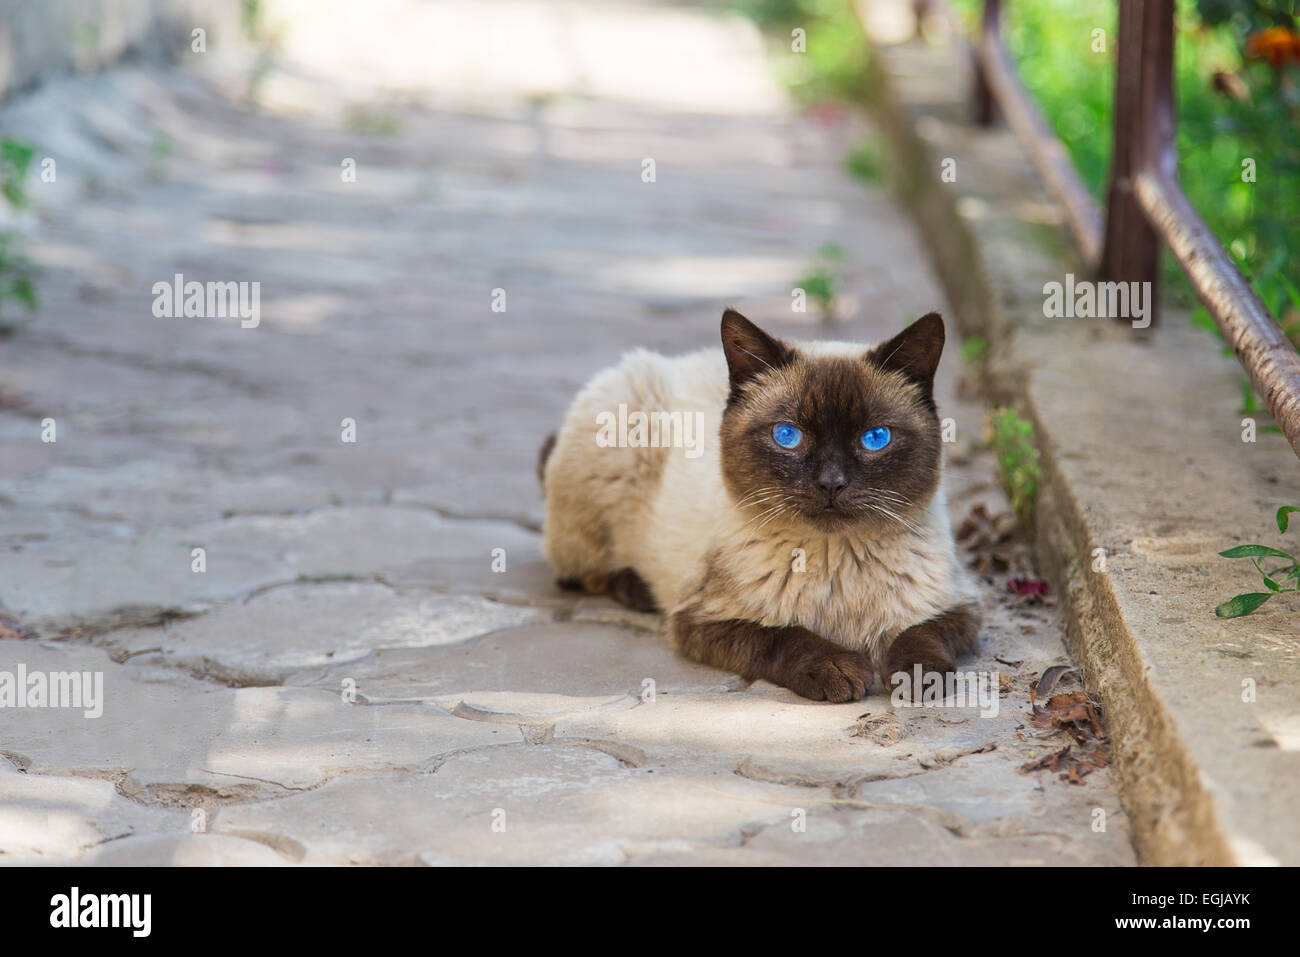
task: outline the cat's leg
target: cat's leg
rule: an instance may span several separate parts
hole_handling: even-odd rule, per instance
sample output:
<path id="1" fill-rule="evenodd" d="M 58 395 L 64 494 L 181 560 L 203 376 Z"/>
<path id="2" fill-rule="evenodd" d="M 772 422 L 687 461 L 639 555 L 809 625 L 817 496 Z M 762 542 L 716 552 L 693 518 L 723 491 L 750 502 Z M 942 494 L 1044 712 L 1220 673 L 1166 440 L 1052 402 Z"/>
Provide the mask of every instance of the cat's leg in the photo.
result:
<path id="1" fill-rule="evenodd" d="M 578 578 L 560 579 L 558 584 L 567 590 L 578 590 L 593 594 L 603 594 L 636 611 L 654 613 L 660 610 L 657 601 L 648 585 L 635 569 L 628 567 L 611 574 L 593 574 Z"/>
<path id="2" fill-rule="evenodd" d="M 956 671 L 956 658 L 974 649 L 977 641 L 980 622 L 978 613 L 974 606 L 962 604 L 905 630 L 893 641 L 886 651 L 881 670 L 881 676 L 887 690 L 891 686 L 891 676 L 901 671 L 911 676 L 916 665 L 920 665 L 923 673 L 935 672 L 944 673 Z"/>
<path id="3" fill-rule="evenodd" d="M 537 474 L 543 488 L 546 510 L 543 526 L 542 550 L 557 576 L 557 583 L 561 588 L 597 594 L 605 593 L 613 575 L 611 571 L 612 534 L 606 519 L 606 513 L 593 498 L 592 489 L 581 480 L 574 481 L 574 475 L 583 475 L 582 462 L 570 443 L 568 460 L 560 454 L 558 433 L 552 433 L 543 443 L 538 453 Z M 558 453 L 560 457 L 554 464 L 558 470 L 547 482 L 547 471 Z"/>
<path id="4" fill-rule="evenodd" d="M 545 472 L 546 466 L 554 451 L 558 438 L 558 433 L 552 432 L 544 441 L 539 450 L 536 471 L 538 479 L 540 485 L 545 486 Z"/>
<path id="5" fill-rule="evenodd" d="M 610 597 L 633 610 L 652 613 L 659 611 L 658 604 L 649 586 L 634 568 L 627 567 L 617 571 L 609 580 L 606 591 Z"/>
<path id="6" fill-rule="evenodd" d="M 865 696 L 871 680 L 870 664 L 862 653 L 848 650 L 799 626 L 769 627 L 738 619 L 719 621 L 701 620 L 688 611 L 679 611 L 670 616 L 669 631 L 675 647 L 687 657 L 712 666 L 732 671 L 749 680 L 764 679 L 792 690 L 806 698 L 838 703 L 860 699 Z"/>

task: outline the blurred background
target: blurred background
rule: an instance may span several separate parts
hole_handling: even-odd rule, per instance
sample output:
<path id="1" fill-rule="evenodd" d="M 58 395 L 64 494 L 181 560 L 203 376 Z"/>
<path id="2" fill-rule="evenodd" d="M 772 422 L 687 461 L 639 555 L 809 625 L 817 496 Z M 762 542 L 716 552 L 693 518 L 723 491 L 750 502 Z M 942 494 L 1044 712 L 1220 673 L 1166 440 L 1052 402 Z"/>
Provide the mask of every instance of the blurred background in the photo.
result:
<path id="1" fill-rule="evenodd" d="M 1300 36 L 1296 0 L 1179 0 L 1176 7 L 1175 69 L 1176 127 L 1180 179 L 1186 193 L 1294 343 L 1300 344 L 1300 102 Z M 1006 2 L 1004 33 L 1023 80 L 1063 142 L 1093 196 L 1104 204 L 1112 145 L 1115 45 L 1118 4 L 1107 0 Z M 1191 320 L 1218 340 L 1220 334 L 1206 310 L 1197 303 L 1184 276 L 1166 253 L 1162 278 L 1170 300 L 1193 309 Z M 981 7 L 979 0 L 953 0 L 967 29 L 974 30 Z M 1244 383 L 1247 411 L 1258 411 L 1258 403 Z M 1251 176 L 1243 176 L 1244 160 L 1251 160 Z"/>
<path id="2" fill-rule="evenodd" d="M 0 3 L 0 393 L 3 473 L 17 481 L 13 502 L 99 501 L 109 517 L 162 501 L 210 518 L 264 508 L 413 501 L 456 515 L 505 517 L 535 531 L 541 519 L 530 462 L 534 447 L 589 371 L 634 343 L 676 350 L 713 341 L 717 313 L 726 302 L 809 333 L 874 338 L 937 306 L 921 252 L 890 201 L 890 160 L 859 107 L 869 96 L 871 55 L 861 18 L 879 35 L 951 44 L 953 31 L 973 31 L 981 4 L 772 0 L 674 4 L 429 0 L 152 0 L 33 2 Z M 1291 339 L 1300 339 L 1300 43 L 1292 0 L 1185 0 L 1177 8 L 1177 130 L 1182 183 Z M 1104 199 L 1110 152 L 1117 4 L 1107 1 L 1006 3 L 1004 33 L 1024 80 L 1096 198 Z M 188 282 L 257 285 L 257 327 L 216 318 L 158 317 L 156 287 Z M 1164 296 L 1206 331 L 1206 350 L 1228 350 L 1178 268 L 1166 261 Z M 1225 354 L 1247 415 L 1262 409 L 1249 381 Z M 31 423 L 62 422 L 61 445 L 29 442 Z M 335 440 L 344 419 L 359 423 L 365 457 Z M 963 91 L 970 78 L 956 71 L 930 80 Z M 960 348 L 974 362 L 989 345 L 973 335 Z M 38 523 L 14 535 L 48 535 Z"/>

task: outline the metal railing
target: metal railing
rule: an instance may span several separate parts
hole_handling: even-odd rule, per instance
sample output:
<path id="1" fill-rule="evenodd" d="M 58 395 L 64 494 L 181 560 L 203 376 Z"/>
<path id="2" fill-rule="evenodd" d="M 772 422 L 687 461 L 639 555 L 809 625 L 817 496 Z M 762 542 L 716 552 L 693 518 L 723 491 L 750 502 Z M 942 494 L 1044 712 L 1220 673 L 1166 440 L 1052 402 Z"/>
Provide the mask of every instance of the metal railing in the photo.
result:
<path id="1" fill-rule="evenodd" d="M 1178 182 L 1174 124 L 1174 0 L 1119 0 L 1112 167 L 1105 210 L 1099 210 L 1060 143 L 1020 80 L 1000 37 L 1001 0 L 985 0 L 979 33 L 973 48 L 975 69 L 974 108 L 977 122 L 992 124 L 995 104 L 1022 145 L 1050 194 L 1062 205 L 1069 229 L 1089 269 L 1101 280 L 1151 283 L 1154 324 L 1161 242 L 1167 245 L 1298 456 L 1300 452 L 1300 355 L 1185 195 Z"/>

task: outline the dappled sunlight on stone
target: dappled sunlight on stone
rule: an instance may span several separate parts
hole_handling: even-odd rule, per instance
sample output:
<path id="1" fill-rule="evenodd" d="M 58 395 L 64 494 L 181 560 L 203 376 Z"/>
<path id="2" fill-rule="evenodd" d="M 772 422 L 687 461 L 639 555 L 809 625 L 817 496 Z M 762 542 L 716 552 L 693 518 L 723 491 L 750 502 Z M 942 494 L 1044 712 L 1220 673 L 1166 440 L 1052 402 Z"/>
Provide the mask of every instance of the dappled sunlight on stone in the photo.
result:
<path id="1" fill-rule="evenodd" d="M 413 4 L 392 0 L 359 5 L 341 0 L 269 0 L 268 15 L 287 24 L 284 56 L 300 67 L 340 81 L 344 90 L 373 88 L 435 90 L 440 99 L 469 101 L 568 92 L 687 112 L 763 113 L 780 107 L 784 96 L 770 77 L 752 66 L 762 52 L 762 41 L 753 23 L 733 13 L 704 13 L 661 7 L 519 2 L 456 2 Z"/>
<path id="2" fill-rule="evenodd" d="M 776 277 L 795 276 L 805 264 L 793 259 L 749 257 L 666 256 L 626 258 L 610 263 L 600 264 L 574 256 L 564 257 L 557 255 L 550 260 L 557 272 L 589 273 L 596 284 L 623 293 L 679 296 L 717 299 L 740 287 L 760 287 L 776 282 Z"/>
<path id="3" fill-rule="evenodd" d="M 1274 746 L 1286 751 L 1300 751 L 1300 716 L 1293 713 L 1280 712 L 1270 709 L 1262 709 L 1259 719 L 1260 723 L 1271 738 Z M 1269 746 L 1267 740 L 1256 742 L 1256 746 Z"/>

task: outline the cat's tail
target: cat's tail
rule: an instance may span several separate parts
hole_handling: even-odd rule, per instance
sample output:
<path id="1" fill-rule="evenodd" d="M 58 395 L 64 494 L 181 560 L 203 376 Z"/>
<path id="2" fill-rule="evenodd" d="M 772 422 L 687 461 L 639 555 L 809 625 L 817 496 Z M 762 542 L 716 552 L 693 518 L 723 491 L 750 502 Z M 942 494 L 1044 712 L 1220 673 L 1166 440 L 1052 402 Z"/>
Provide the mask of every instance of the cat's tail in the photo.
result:
<path id="1" fill-rule="evenodd" d="M 557 433 L 552 432 L 544 441 L 539 451 L 537 467 L 537 474 L 539 482 L 544 488 L 545 485 L 545 467 L 554 450 L 557 440 Z"/>

